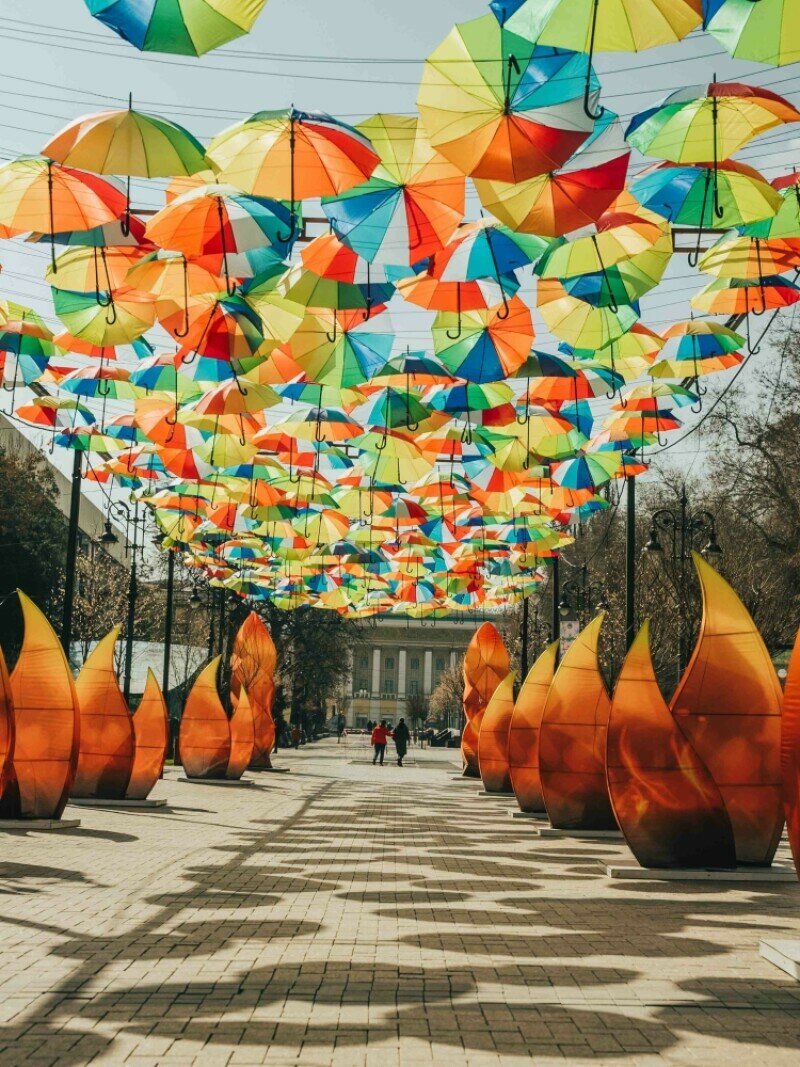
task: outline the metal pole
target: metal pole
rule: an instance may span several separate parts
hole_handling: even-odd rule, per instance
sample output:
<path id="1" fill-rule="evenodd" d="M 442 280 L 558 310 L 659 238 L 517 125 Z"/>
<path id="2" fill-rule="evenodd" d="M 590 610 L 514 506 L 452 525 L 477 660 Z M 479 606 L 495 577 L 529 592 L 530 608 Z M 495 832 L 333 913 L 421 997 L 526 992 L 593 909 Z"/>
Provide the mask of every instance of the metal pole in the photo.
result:
<path id="1" fill-rule="evenodd" d="M 62 645 L 69 660 L 72 632 L 77 559 L 78 534 L 80 507 L 83 453 L 75 449 L 73 459 L 66 557 L 66 566 L 61 637 Z"/>
<path id="2" fill-rule="evenodd" d="M 520 661 L 521 673 L 520 683 L 524 683 L 528 673 L 528 651 L 529 629 L 529 597 L 526 596 L 523 600 L 522 611 L 522 631 L 521 636 L 522 644 Z"/>
<path id="3" fill-rule="evenodd" d="M 686 601 L 687 514 L 688 502 L 684 485 L 681 491 L 679 521 L 678 575 L 679 591 L 679 619 L 680 623 L 679 646 L 679 675 L 683 672 L 686 660 L 686 631 L 687 627 L 686 612 Z"/>
<path id="4" fill-rule="evenodd" d="M 215 647 L 215 596 L 216 590 L 209 587 L 208 603 L 207 607 L 209 623 L 208 647 L 207 652 L 209 659 L 213 658 Z"/>
<path id="5" fill-rule="evenodd" d="M 169 675 L 171 655 L 173 616 L 174 575 L 175 561 L 175 554 L 171 549 L 167 554 L 167 574 L 164 642 L 164 654 L 162 680 L 162 691 L 166 699 L 169 687 Z"/>
<path id="6" fill-rule="evenodd" d="M 552 610 L 551 637 L 552 641 L 558 639 L 560 635 L 560 621 L 559 604 L 560 600 L 559 585 L 559 557 L 554 555 L 552 565 Z"/>
<path id="7" fill-rule="evenodd" d="M 636 483 L 635 478 L 629 476 L 626 480 L 627 497 L 626 502 L 626 648 L 630 649 L 635 637 L 636 620 L 635 615 L 636 580 Z"/>
<path id="8" fill-rule="evenodd" d="M 126 630 L 124 681 L 123 689 L 126 702 L 130 700 L 135 614 L 137 591 L 137 562 L 136 558 L 138 525 L 136 513 L 132 520 L 133 536 Z"/>
<path id="9" fill-rule="evenodd" d="M 218 634 L 218 651 L 224 659 L 226 638 L 226 589 L 220 589 L 219 633 Z"/>

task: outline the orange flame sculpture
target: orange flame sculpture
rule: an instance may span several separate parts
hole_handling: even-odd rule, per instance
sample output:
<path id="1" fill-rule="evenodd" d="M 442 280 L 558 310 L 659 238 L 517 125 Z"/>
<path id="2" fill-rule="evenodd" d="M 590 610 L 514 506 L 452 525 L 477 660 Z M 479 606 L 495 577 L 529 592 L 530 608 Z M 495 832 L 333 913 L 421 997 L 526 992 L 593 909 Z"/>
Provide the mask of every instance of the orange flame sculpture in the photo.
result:
<path id="1" fill-rule="evenodd" d="M 479 735 L 478 752 L 480 774 L 486 793 L 508 793 L 512 791 L 509 770 L 508 747 L 509 730 L 514 708 L 514 685 L 515 675 L 512 671 L 501 681 L 491 698 L 482 717 Z"/>
<path id="2" fill-rule="evenodd" d="M 704 611 L 697 645 L 670 706 L 673 714 L 720 789 L 733 829 L 738 863 L 768 866 L 774 857 L 784 824 L 780 768 L 782 692 L 767 650 L 749 613 L 728 583 L 697 554 L 693 554 L 702 590 Z"/>
<path id="3" fill-rule="evenodd" d="M 21 651 L 10 680 L 14 714 L 14 750 L 12 764 L 0 805 L 3 818 L 59 819 L 67 801 L 77 765 L 80 723 L 78 701 L 73 677 L 59 640 L 46 618 L 25 594 L 18 591 L 24 622 L 24 637 Z"/>
<path id="4" fill-rule="evenodd" d="M 133 717 L 133 724 L 135 744 L 132 770 L 125 796 L 130 799 L 146 799 L 163 773 L 169 737 L 169 724 L 167 707 L 160 687 L 152 670 L 148 669 L 146 686 L 140 703 Z"/>
<path id="5" fill-rule="evenodd" d="M 631 851 L 644 868 L 735 868 L 736 852 L 732 827 L 719 789 L 671 714 L 659 688 L 650 656 L 649 623 L 645 623 L 627 654 L 614 693 L 608 727 L 607 762 L 608 785 L 614 812 Z"/>
<path id="6" fill-rule="evenodd" d="M 539 733 L 546 700 L 555 672 L 560 641 L 554 641 L 536 660 L 523 683 L 515 705 L 511 720 L 508 743 L 509 771 L 512 787 L 521 810 L 525 812 L 543 812 L 545 808 L 539 772 Z"/>
<path id="7" fill-rule="evenodd" d="M 242 687 L 240 691 L 238 702 L 229 723 L 231 741 L 230 754 L 226 774 L 227 779 L 239 780 L 250 764 L 253 756 L 255 741 L 254 717 L 246 688 Z"/>
<path id="8" fill-rule="evenodd" d="M 267 769 L 271 767 L 270 755 L 275 743 L 275 725 L 272 714 L 275 692 L 274 674 L 277 663 L 277 650 L 270 634 L 260 616 L 252 611 L 239 630 L 234 641 L 231 660 L 232 675 L 231 686 L 232 702 L 236 704 L 242 688 L 246 688 L 254 722 L 255 738 L 251 766 L 255 769 Z"/>
<path id="9" fill-rule="evenodd" d="M 14 729 L 13 702 L 10 679 L 4 656 L 0 648 L 0 796 L 1 796 L 12 768 L 12 763 L 14 744 Z"/>
<path id="10" fill-rule="evenodd" d="M 485 622 L 478 629 L 471 639 L 463 663 L 464 692 L 463 705 L 466 719 L 461 741 L 461 749 L 464 762 L 464 775 L 468 777 L 480 777 L 478 750 L 479 737 L 482 717 L 491 698 L 500 683 L 509 674 L 510 664 L 508 654 L 499 633 L 492 623 Z"/>
<path id="11" fill-rule="evenodd" d="M 231 751 L 231 733 L 229 721 L 217 690 L 217 677 L 221 656 L 216 656 L 199 674 L 188 696 L 180 724 L 179 743 L 181 759 L 187 778 L 221 779 L 226 777 Z"/>
<path id="12" fill-rule="evenodd" d="M 131 713 L 120 688 L 114 664 L 114 651 L 121 627 L 116 627 L 99 642 L 87 658 L 76 680 L 75 686 L 80 710 L 80 740 L 77 768 L 70 795 L 77 798 L 121 799 L 125 797 L 133 766 L 134 756 L 134 731 Z"/>
<path id="13" fill-rule="evenodd" d="M 782 725 L 781 764 L 784 806 L 788 835 L 796 870 L 800 879 L 800 634 L 799 632 L 790 660 L 784 690 L 784 701 Z"/>
<path id="14" fill-rule="evenodd" d="M 582 630 L 561 661 L 546 699 L 539 736 L 539 771 L 545 805 L 553 828 L 578 830 L 611 830 L 617 828 L 608 793 L 605 756 L 610 701 L 598 660 L 598 641 L 604 615 L 600 615 Z"/>

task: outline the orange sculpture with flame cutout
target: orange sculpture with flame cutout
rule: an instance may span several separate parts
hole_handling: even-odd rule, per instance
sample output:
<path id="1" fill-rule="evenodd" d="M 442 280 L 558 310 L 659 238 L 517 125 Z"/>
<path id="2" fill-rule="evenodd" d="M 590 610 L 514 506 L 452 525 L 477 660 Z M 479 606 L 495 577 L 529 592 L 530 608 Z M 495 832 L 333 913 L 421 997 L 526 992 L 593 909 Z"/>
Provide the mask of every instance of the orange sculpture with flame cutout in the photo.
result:
<path id="1" fill-rule="evenodd" d="M 649 623 L 645 623 L 627 654 L 614 692 L 608 727 L 607 760 L 608 785 L 615 816 L 633 854 L 644 868 L 735 868 L 736 854 L 732 827 L 719 789 L 672 715 L 660 691 L 651 660 L 649 641 Z"/>
<path id="2" fill-rule="evenodd" d="M 538 658 L 529 671 L 518 695 L 511 719 L 508 748 L 511 785 L 520 809 L 525 812 L 543 812 L 545 808 L 539 772 L 539 733 L 546 700 L 555 672 L 560 641 L 554 641 Z"/>
<path id="3" fill-rule="evenodd" d="M 10 680 L 14 714 L 14 753 L 0 808 L 3 818 L 60 819 L 66 804 L 77 764 L 80 724 L 78 703 L 73 676 L 58 638 L 46 618 L 26 595 L 18 591 L 24 622 L 24 636 L 21 651 Z"/>
<path id="4" fill-rule="evenodd" d="M 229 723 L 231 741 L 230 754 L 226 774 L 227 779 L 238 780 L 250 764 L 253 756 L 255 740 L 254 723 L 254 718 L 246 687 L 241 687 L 238 701 Z"/>
<path id="5" fill-rule="evenodd" d="M 0 649 L 0 796 L 1 796 L 11 771 L 14 745 L 14 731 L 13 702 L 10 679 L 2 649 Z"/>
<path id="6" fill-rule="evenodd" d="M 512 793 L 509 770 L 508 747 L 509 730 L 514 707 L 514 685 L 515 675 L 512 671 L 498 685 L 485 710 L 481 720 L 478 748 L 480 774 L 486 793 Z"/>
<path id="7" fill-rule="evenodd" d="M 226 777 L 231 751 L 231 734 L 229 721 L 218 692 L 217 677 L 221 656 L 216 656 L 199 674 L 188 696 L 180 724 L 179 741 L 180 755 L 187 778 L 222 779 Z"/>
<path id="8" fill-rule="evenodd" d="M 274 676 L 277 663 L 277 652 L 274 642 L 261 617 L 252 611 L 240 628 L 234 640 L 231 661 L 232 676 L 231 683 L 232 703 L 236 704 L 242 687 L 246 688 L 253 718 L 255 735 L 253 754 L 250 765 L 255 769 L 267 769 L 271 767 L 270 755 L 274 747 L 276 730 L 272 712 L 275 694 Z"/>
<path id="9" fill-rule="evenodd" d="M 783 799 L 788 835 L 796 870 L 800 879 L 800 632 L 798 634 L 790 661 L 785 684 L 782 726 L 781 762 Z"/>
<path id="10" fill-rule="evenodd" d="M 556 672 L 546 700 L 539 737 L 539 769 L 545 807 L 554 828 L 580 830 L 612 830 L 617 828 L 610 801 L 606 779 L 606 739 L 610 701 L 598 660 L 598 640 L 604 616 L 602 613 L 585 627 L 565 654 Z"/>
<path id="11" fill-rule="evenodd" d="M 782 692 L 768 652 L 751 616 L 729 584 L 697 554 L 693 554 L 703 594 L 703 615 L 697 645 L 670 705 L 673 714 L 720 790 L 733 828 L 738 863 L 768 866 L 774 857 L 784 824 L 780 768 Z"/>
<path id="12" fill-rule="evenodd" d="M 478 749 L 481 721 L 486 708 L 497 687 L 509 672 L 510 666 L 508 654 L 499 633 L 492 623 L 485 622 L 478 629 L 471 639 L 463 663 L 464 692 L 463 703 L 466 720 L 462 734 L 461 749 L 464 762 L 464 775 L 470 777 L 480 777 Z"/>
<path id="13" fill-rule="evenodd" d="M 75 686 L 80 710 L 80 739 L 77 768 L 70 795 L 77 798 L 121 799 L 125 797 L 132 770 L 134 757 L 134 731 L 131 713 L 120 688 L 114 664 L 114 651 L 121 627 L 116 627 L 99 642 L 87 658 L 76 680 Z"/>
<path id="14" fill-rule="evenodd" d="M 134 740 L 134 759 L 129 783 L 125 794 L 128 799 L 146 799 L 163 773 L 169 738 L 169 724 L 167 707 L 161 689 L 152 670 L 148 669 L 146 686 L 140 703 L 133 717 Z"/>

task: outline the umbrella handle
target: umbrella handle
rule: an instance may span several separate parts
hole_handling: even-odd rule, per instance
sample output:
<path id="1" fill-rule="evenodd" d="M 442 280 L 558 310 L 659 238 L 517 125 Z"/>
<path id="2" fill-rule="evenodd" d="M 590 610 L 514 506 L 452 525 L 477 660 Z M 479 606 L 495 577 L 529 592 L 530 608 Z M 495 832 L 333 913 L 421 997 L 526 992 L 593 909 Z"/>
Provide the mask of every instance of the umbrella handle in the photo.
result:
<path id="1" fill-rule="evenodd" d="M 333 313 L 334 321 L 333 326 L 333 330 L 332 334 L 327 332 L 325 336 L 328 342 L 332 344 L 336 342 L 337 336 L 338 320 L 335 309 Z"/>
<path id="2" fill-rule="evenodd" d="M 501 321 L 505 321 L 510 316 L 510 307 L 509 302 L 505 293 L 501 285 L 501 290 L 503 293 L 503 302 L 502 309 L 496 313 L 496 318 Z"/>
<path id="3" fill-rule="evenodd" d="M 385 430 L 380 442 L 376 444 L 377 451 L 382 452 L 387 447 L 388 439 L 388 435 Z"/>
<path id="4" fill-rule="evenodd" d="M 101 288 L 98 263 L 98 249 L 94 247 L 93 254 L 95 281 L 95 297 L 97 305 L 102 308 L 108 307 L 112 302 L 113 298 L 111 294 L 112 287 L 107 265 L 105 258 L 105 250 L 103 246 L 102 253 L 103 262 L 105 269 L 106 281 L 108 284 L 105 290 Z M 108 298 L 101 296 L 102 292 L 108 292 Z"/>
<path id="5" fill-rule="evenodd" d="M 591 85 L 592 63 L 595 45 L 596 32 L 598 16 L 599 0 L 594 0 L 589 50 L 587 58 L 587 67 L 583 105 L 586 116 L 593 121 L 597 121 L 605 112 L 605 108 L 601 105 L 598 112 L 594 113 L 591 109 L 590 99 L 591 95 Z"/>
<path id="6" fill-rule="evenodd" d="M 48 197 L 50 236 L 51 268 L 54 275 L 58 273 L 58 267 L 55 251 L 55 226 L 53 196 L 53 177 L 52 173 L 53 161 L 48 159 L 47 163 L 48 183 Z"/>
<path id="7" fill-rule="evenodd" d="M 248 390 L 242 386 L 238 375 L 235 375 L 235 380 L 237 388 L 240 394 L 244 397 L 248 396 L 249 394 Z"/>
<path id="8" fill-rule="evenodd" d="M 189 302 L 188 281 L 188 263 L 185 255 L 182 256 L 183 262 L 184 296 L 184 329 L 176 329 L 172 331 L 174 336 L 178 338 L 183 338 L 189 335 L 190 328 L 190 324 L 188 302 Z"/>
<path id="9" fill-rule="evenodd" d="M 110 296 L 109 304 L 107 306 L 106 323 L 110 326 L 114 325 L 117 321 L 117 312 L 113 297 L 113 294 L 109 294 Z"/>
<path id="10" fill-rule="evenodd" d="M 695 250 L 689 253 L 687 257 L 687 261 L 689 266 L 694 269 L 698 265 L 701 254 L 701 243 L 704 230 L 704 222 L 708 197 L 709 187 L 711 180 L 711 173 L 707 170 L 706 175 L 698 229 L 697 240 Z"/>
<path id="11" fill-rule="evenodd" d="M 455 334 L 452 334 L 450 330 L 446 330 L 446 334 L 447 338 L 454 341 L 459 339 L 462 334 L 462 319 L 461 296 L 461 283 L 457 283 L 457 313 L 458 317 L 457 324 L 457 330 Z"/>
<path id="12" fill-rule="evenodd" d="M 127 238 L 130 234 L 131 230 L 131 205 L 130 198 L 131 178 L 128 174 L 126 181 L 126 206 L 125 211 L 120 221 L 120 228 L 123 236 Z"/>

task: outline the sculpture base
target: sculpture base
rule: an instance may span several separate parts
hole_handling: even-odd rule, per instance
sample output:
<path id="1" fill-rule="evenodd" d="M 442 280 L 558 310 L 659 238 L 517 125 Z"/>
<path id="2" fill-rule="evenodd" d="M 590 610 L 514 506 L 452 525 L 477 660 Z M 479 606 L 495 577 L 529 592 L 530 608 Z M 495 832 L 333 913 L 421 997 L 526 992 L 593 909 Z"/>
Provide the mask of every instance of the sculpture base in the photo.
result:
<path id="1" fill-rule="evenodd" d="M 459 781 L 474 785 L 478 779 L 471 777 L 464 776 L 462 772 L 451 776 L 452 780 Z"/>
<path id="2" fill-rule="evenodd" d="M 773 964 L 796 980 L 800 981 L 800 940 L 761 940 L 760 945 L 760 953 L 761 957 Z"/>
<path id="3" fill-rule="evenodd" d="M 508 801 L 508 800 L 515 801 L 514 793 L 503 793 L 491 792 L 484 790 L 480 790 L 476 795 L 483 797 L 488 797 L 494 799 Z"/>
<path id="4" fill-rule="evenodd" d="M 792 864 L 777 863 L 770 867 L 741 867 L 734 869 L 671 869 L 643 868 L 635 863 L 621 863 L 617 864 L 604 865 L 607 876 L 611 878 L 631 879 L 664 882 L 684 881 L 695 882 L 766 882 L 781 883 L 797 881 L 797 875 Z"/>
<path id="5" fill-rule="evenodd" d="M 262 768 L 249 768 L 247 769 L 253 773 L 290 773 L 292 768 L 286 767 L 272 767 Z"/>
<path id="6" fill-rule="evenodd" d="M 624 836 L 620 831 L 606 830 L 567 830 L 550 827 L 544 827 L 537 830 L 539 837 L 563 839 L 594 840 L 599 841 L 624 842 Z"/>
<path id="7" fill-rule="evenodd" d="M 124 798 L 113 800 L 108 800 L 97 798 L 70 798 L 69 805 L 96 808 L 153 809 L 166 807 L 167 799 L 152 799 L 148 798 L 140 799 Z"/>
<path id="8" fill-rule="evenodd" d="M 541 822 L 547 822 L 548 818 L 545 812 L 540 813 L 519 811 L 513 811 L 509 813 L 513 819 L 535 820 Z M 542 827 L 543 830 L 546 827 Z"/>
<path id="9" fill-rule="evenodd" d="M 24 832 L 31 831 L 53 831 L 77 828 L 82 824 L 79 819 L 20 819 L 16 820 L 6 819 L 0 819 L 0 831 L 20 831 Z"/>
<path id="10" fill-rule="evenodd" d="M 252 787 L 256 785 L 255 781 L 251 779 L 204 779 L 198 778 L 178 777 L 177 782 L 203 786 L 228 787 Z"/>

